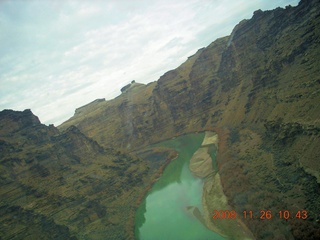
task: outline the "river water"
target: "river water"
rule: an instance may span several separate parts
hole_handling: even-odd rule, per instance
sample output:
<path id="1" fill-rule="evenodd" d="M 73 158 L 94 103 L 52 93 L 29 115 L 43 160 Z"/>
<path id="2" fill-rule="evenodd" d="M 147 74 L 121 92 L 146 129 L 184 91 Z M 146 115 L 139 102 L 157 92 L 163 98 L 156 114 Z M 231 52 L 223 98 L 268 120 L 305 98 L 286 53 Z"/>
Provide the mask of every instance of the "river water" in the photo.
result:
<path id="1" fill-rule="evenodd" d="M 155 183 L 138 209 L 136 213 L 135 222 L 135 233 L 137 238 L 143 240 L 155 240 L 159 239 L 176 240 L 201 240 L 208 239 L 212 240 L 225 239 L 206 228 L 191 212 L 188 207 L 193 206 L 202 211 L 201 197 L 202 197 L 203 180 L 197 178 L 192 175 L 189 169 L 189 161 L 193 154 L 200 146 L 204 137 L 204 132 L 197 134 L 190 134 L 166 141 L 156 145 L 159 146 L 172 148 L 179 152 L 179 157 L 171 162 L 164 171 L 160 179 Z"/>

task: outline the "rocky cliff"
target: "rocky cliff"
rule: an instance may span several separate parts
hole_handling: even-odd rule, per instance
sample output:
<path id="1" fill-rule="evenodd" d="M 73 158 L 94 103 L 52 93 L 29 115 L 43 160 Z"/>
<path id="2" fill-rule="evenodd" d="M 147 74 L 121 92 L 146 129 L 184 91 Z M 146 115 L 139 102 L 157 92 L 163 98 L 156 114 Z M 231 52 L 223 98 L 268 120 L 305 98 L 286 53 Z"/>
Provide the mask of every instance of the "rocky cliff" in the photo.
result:
<path id="1" fill-rule="evenodd" d="M 151 161 L 147 162 L 136 157 L 110 148 L 103 148 L 98 143 L 82 134 L 76 127 L 72 126 L 62 133 L 53 126 L 46 126 L 40 123 L 39 119 L 29 110 L 18 112 L 10 110 L 0 111 L 0 185 L 0 239 L 128 239 L 133 238 L 133 220 L 135 211 L 150 182 L 157 171 Z M 166 151 L 162 151 L 162 158 L 164 162 L 167 158 Z M 156 166 L 161 165 L 161 159 Z"/>
<path id="2" fill-rule="evenodd" d="M 317 1 L 302 1 L 298 7 L 279 8 L 271 11 L 256 11 L 252 19 L 240 22 L 234 29 L 231 35 L 217 40 L 205 48 L 201 49 L 178 68 L 166 73 L 156 82 L 137 88 L 127 90 L 114 100 L 99 102 L 99 107 L 88 106 L 86 114 L 77 114 L 59 127 L 61 130 L 73 124 L 103 145 L 127 148 L 135 148 L 170 136 L 211 126 L 231 127 L 258 126 L 262 129 L 265 122 L 281 119 L 285 122 L 299 122 L 309 125 L 318 124 L 318 111 L 316 103 L 319 98 L 318 60 L 319 46 L 319 22 Z"/>
<path id="3" fill-rule="evenodd" d="M 173 154 L 160 150 L 145 150 L 144 147 L 156 142 L 189 132 L 213 130 L 219 134 L 219 150 L 217 160 L 221 184 L 229 204 L 240 214 L 245 210 L 254 212 L 254 217 L 261 217 L 261 211 L 271 210 L 272 217 L 264 220 L 246 218 L 244 222 L 257 239 L 320 239 L 320 165 L 319 161 L 320 135 L 320 77 L 320 0 L 302 0 L 297 7 L 278 8 L 271 11 L 256 11 L 251 19 L 241 21 L 234 29 L 230 36 L 218 39 L 205 48 L 200 49 L 179 67 L 164 74 L 158 81 L 145 85 L 134 82 L 124 88 L 120 96 L 110 101 L 99 99 L 78 109 L 73 117 L 57 128 L 44 126 L 29 110 L 18 112 L 7 110 L 0 112 L 0 137 L 1 225 L 0 238 L 51 239 L 101 239 L 106 238 L 114 239 L 133 238 L 132 218 L 134 211 L 145 191 L 165 162 Z M 291 211 L 290 219 L 280 218 L 279 211 Z M 213 193 L 207 192 L 208 208 Z M 144 160 L 131 154 L 137 151 Z"/>
<path id="4" fill-rule="evenodd" d="M 271 221 L 245 221 L 257 239 L 316 239 L 319 235 L 319 216 L 320 204 L 319 190 L 320 176 L 319 153 L 320 101 L 320 47 L 320 12 L 318 0 L 308 1 L 302 0 L 297 7 L 278 8 L 271 11 L 257 10 L 251 19 L 241 21 L 234 29 L 231 35 L 217 40 L 205 48 L 201 49 L 178 68 L 166 73 L 157 81 L 136 89 L 129 89 L 113 100 L 106 101 L 93 111 L 88 110 L 88 114 L 76 115 L 58 127 L 63 130 L 72 124 L 104 146 L 120 147 L 124 150 L 130 151 L 176 135 L 208 129 L 215 129 L 226 136 L 224 147 L 220 149 L 218 160 L 222 185 L 230 203 L 237 211 L 251 210 L 258 214 L 262 210 L 271 209 L 274 215 Z M 278 214 L 280 210 L 290 210 L 292 215 L 301 210 L 306 210 L 309 215 L 307 220 L 297 218 L 285 220 L 280 218 Z"/>

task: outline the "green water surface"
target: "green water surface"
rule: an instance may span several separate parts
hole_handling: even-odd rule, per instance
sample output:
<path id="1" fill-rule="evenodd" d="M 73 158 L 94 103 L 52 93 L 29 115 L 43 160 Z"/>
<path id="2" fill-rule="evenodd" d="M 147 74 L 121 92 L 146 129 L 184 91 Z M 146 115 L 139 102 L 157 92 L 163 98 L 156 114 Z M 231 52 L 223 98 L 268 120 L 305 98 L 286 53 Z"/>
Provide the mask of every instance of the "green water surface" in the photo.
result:
<path id="1" fill-rule="evenodd" d="M 179 157 L 171 162 L 166 168 L 161 177 L 153 186 L 142 203 L 137 211 L 135 221 L 135 233 L 137 238 L 143 240 L 155 240 L 159 239 L 174 240 L 185 240 L 224 239 L 219 235 L 209 230 L 191 213 L 187 209 L 188 205 L 198 207 L 202 212 L 202 206 L 201 201 L 203 184 L 202 180 L 193 176 L 189 169 L 189 161 L 193 154 L 200 146 L 204 137 L 204 133 L 198 134 L 190 134 L 174 139 L 157 144 L 157 146 L 169 147 L 174 149 L 179 152 Z"/>

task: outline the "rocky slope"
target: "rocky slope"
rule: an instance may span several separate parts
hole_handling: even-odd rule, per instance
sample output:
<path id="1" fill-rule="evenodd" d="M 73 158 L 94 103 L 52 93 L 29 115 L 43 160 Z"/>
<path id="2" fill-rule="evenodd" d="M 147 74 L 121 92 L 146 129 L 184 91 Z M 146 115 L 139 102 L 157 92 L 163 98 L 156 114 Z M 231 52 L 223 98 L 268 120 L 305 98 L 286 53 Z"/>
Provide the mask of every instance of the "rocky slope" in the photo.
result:
<path id="1" fill-rule="evenodd" d="M 133 222 L 135 210 L 138 206 L 148 186 L 157 170 L 151 161 L 146 162 L 134 156 L 123 153 L 110 148 L 103 148 L 96 142 L 82 134 L 76 127 L 72 126 L 62 133 L 53 126 L 44 126 L 39 120 L 29 109 L 19 113 L 11 110 L 5 110 L 0 113 L 0 235 L 0 239 L 128 239 L 133 238 Z M 166 152 L 162 151 L 162 159 L 155 164 L 158 168 L 168 157 Z"/>
<path id="2" fill-rule="evenodd" d="M 78 113 L 59 127 L 62 131 L 73 124 L 104 147 L 119 147 L 126 151 L 136 150 L 155 142 L 188 132 L 215 129 L 226 137 L 219 151 L 218 162 L 221 182 L 229 203 L 239 214 L 246 210 L 251 210 L 258 215 L 261 210 L 271 210 L 274 214 L 271 220 L 246 220 L 246 223 L 257 239 L 318 239 L 320 232 L 319 218 L 320 204 L 319 184 L 320 180 L 319 150 L 320 144 L 319 130 L 320 126 L 320 57 L 320 12 L 318 0 L 302 0 L 297 7 L 278 8 L 271 11 L 256 11 L 251 20 L 244 20 L 235 27 L 231 35 L 217 40 L 205 48 L 201 49 L 178 68 L 166 73 L 156 82 L 138 86 L 134 83 L 126 88 L 119 97 L 110 101 L 102 101 L 88 106 L 83 113 Z M 280 210 L 290 210 L 293 216 L 300 210 L 308 210 L 308 219 L 282 219 L 277 215 Z"/>

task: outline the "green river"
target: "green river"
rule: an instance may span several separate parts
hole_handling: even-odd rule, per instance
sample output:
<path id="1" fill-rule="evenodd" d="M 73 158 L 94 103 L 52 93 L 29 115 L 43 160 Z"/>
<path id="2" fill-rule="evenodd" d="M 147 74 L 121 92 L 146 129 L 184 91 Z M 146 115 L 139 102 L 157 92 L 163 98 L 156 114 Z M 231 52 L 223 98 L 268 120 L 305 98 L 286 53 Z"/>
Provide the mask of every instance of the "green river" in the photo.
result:
<path id="1" fill-rule="evenodd" d="M 189 169 L 189 161 L 193 154 L 200 146 L 204 137 L 204 132 L 197 134 L 190 134 L 166 141 L 160 143 L 154 146 L 168 147 L 176 150 L 179 154 L 178 158 L 174 160 L 167 166 L 159 180 L 155 183 L 138 209 L 135 218 L 135 234 L 138 239 L 145 240 L 155 240 L 159 239 L 174 240 L 202 240 L 206 239 L 219 240 L 224 238 L 206 228 L 191 212 L 187 210 L 187 206 L 195 206 L 202 212 L 202 207 L 201 200 L 202 196 L 203 180 L 197 178 L 192 175 Z"/>

